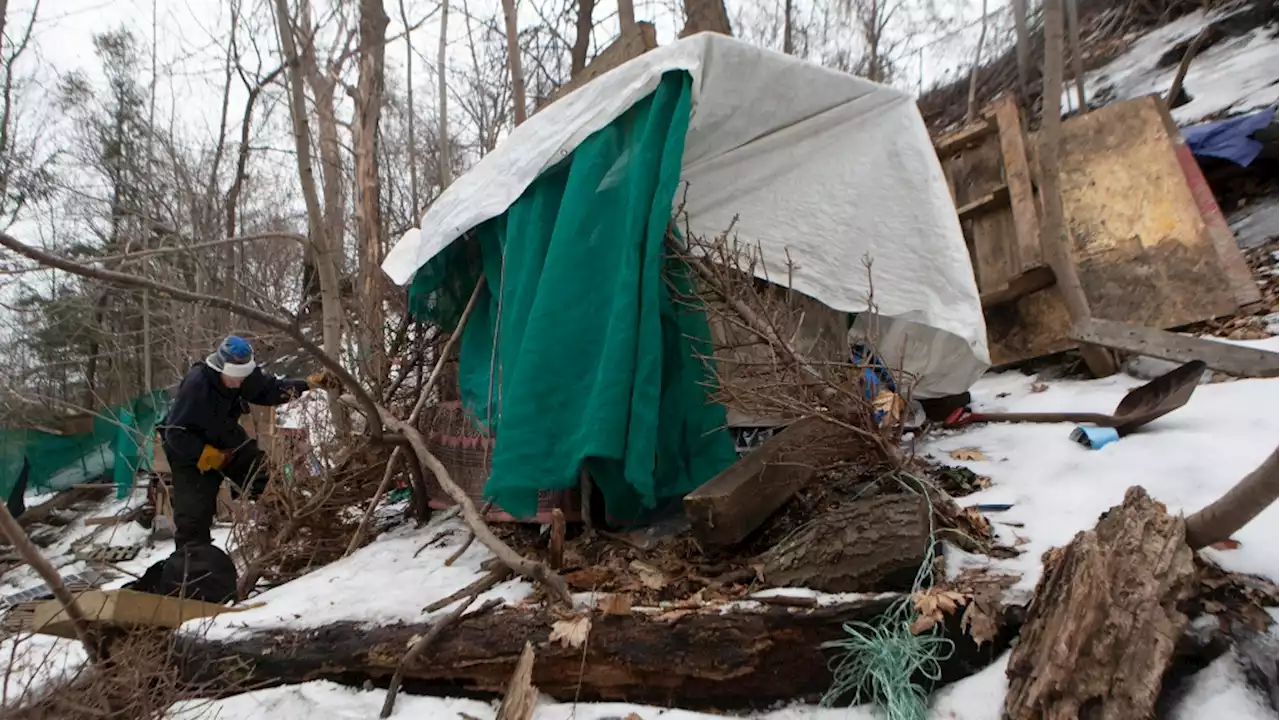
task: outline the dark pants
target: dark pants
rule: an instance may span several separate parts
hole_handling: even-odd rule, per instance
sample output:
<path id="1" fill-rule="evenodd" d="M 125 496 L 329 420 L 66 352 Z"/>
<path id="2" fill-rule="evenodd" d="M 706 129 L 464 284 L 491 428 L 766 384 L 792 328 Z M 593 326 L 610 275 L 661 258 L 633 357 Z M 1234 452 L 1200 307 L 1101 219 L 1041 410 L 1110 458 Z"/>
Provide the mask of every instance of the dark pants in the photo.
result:
<path id="1" fill-rule="evenodd" d="M 171 463 L 173 483 L 172 500 L 175 528 L 175 546 L 180 549 L 188 545 L 212 543 L 210 531 L 217 511 L 217 498 L 224 475 L 231 483 L 231 493 L 234 498 L 246 494 L 250 499 L 255 498 L 265 490 L 269 478 L 266 465 L 266 455 L 252 440 L 234 453 L 227 465 L 220 471 L 200 472 L 194 464 Z"/>

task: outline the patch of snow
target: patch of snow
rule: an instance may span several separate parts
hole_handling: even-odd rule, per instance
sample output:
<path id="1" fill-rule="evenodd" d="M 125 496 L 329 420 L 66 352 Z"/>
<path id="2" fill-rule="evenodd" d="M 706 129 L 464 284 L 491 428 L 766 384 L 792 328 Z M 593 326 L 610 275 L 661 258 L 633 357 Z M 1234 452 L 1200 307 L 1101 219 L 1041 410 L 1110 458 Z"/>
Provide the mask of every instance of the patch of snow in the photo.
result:
<path id="1" fill-rule="evenodd" d="M 8 667 L 2 679 L 4 704 L 13 706 L 20 701 L 36 698 L 48 685 L 70 679 L 85 666 L 87 656 L 82 645 L 78 641 L 42 635 L 9 636 L 0 642 L 0 661 Z"/>
<path id="2" fill-rule="evenodd" d="M 1007 543 L 1015 541 L 1013 530 L 1000 522 L 1022 523 L 1016 534 L 1026 540 L 1019 558 L 989 561 L 949 550 L 948 559 L 1021 574 L 1014 591 L 1029 592 L 1040 578 L 1042 553 L 1069 542 L 1077 532 L 1093 528 L 1102 512 L 1121 502 L 1126 488 L 1139 484 L 1173 512 L 1193 512 L 1216 499 L 1258 465 L 1274 447 L 1280 430 L 1276 379 L 1238 381 L 1199 386 L 1186 406 L 1099 451 L 1087 449 L 1069 440 L 1072 424 L 989 424 L 930 439 L 922 450 L 991 478 L 991 487 L 964 498 L 966 503 L 1011 503 L 1013 508 L 996 516 L 993 527 Z M 1043 393 L 1031 391 L 1035 379 L 1012 371 L 982 378 L 971 391 L 976 409 L 989 412 L 1111 411 L 1126 392 L 1142 382 L 1123 375 L 1091 381 L 1051 380 Z M 1205 551 L 1227 569 L 1255 573 L 1276 580 L 1280 561 L 1280 513 L 1273 505 L 1234 536 L 1242 545 L 1235 551 Z M 952 460 L 946 451 L 960 446 L 977 447 L 990 459 L 982 462 Z M 1275 347 L 1276 338 L 1238 344 Z"/>
<path id="3" fill-rule="evenodd" d="M 1211 718 L 1229 718 L 1233 720 L 1274 720 L 1276 714 L 1256 690 L 1249 685 L 1237 655 L 1233 650 L 1223 655 L 1193 677 L 1183 697 L 1171 714 L 1171 720 L 1207 720 Z"/>
<path id="4" fill-rule="evenodd" d="M 385 690 L 364 691 L 325 681 L 314 681 L 303 684 L 262 690 L 216 701 L 193 701 L 174 704 L 167 715 L 168 720 L 315 720 L 365 720 L 376 717 L 385 697 Z M 633 713 L 645 720 L 721 720 L 734 717 L 762 720 L 872 720 L 876 716 L 864 708 L 833 709 L 799 706 L 750 715 L 712 715 L 684 710 L 619 703 L 558 703 L 542 696 L 533 714 L 534 720 L 620 720 Z M 475 700 L 407 695 L 402 692 L 397 696 L 393 718 L 421 718 L 440 719 L 461 717 L 465 714 L 481 720 L 492 720 L 496 714 L 496 705 Z M 953 716 L 967 720 L 979 720 L 981 716 Z M 934 712 L 934 718 L 953 717 Z"/>
<path id="5" fill-rule="evenodd" d="M 182 630 L 199 632 L 211 639 L 223 639 L 275 628 L 301 629 L 345 621 L 375 625 L 428 621 L 433 615 L 424 614 L 421 608 L 470 584 L 482 574 L 480 565 L 492 554 L 477 541 L 451 567 L 443 564 L 465 540 L 468 530 L 460 520 L 450 517 L 430 522 L 421 529 L 401 528 L 387 533 L 350 556 L 252 598 L 264 606 L 240 612 L 221 615 L 203 628 L 187 623 Z M 508 580 L 478 597 L 476 606 L 494 597 L 513 604 L 530 595 L 533 586 L 522 580 Z M 416 550 L 443 530 L 451 533 L 434 547 L 426 548 L 414 558 Z M 451 611 L 451 606 L 438 610 L 437 614 Z"/>
<path id="6" fill-rule="evenodd" d="M 1280 236 L 1280 197 L 1267 197 L 1249 203 L 1234 210 L 1226 217 L 1231 230 L 1235 234 L 1238 246 L 1245 249 L 1261 246 L 1269 240 Z"/>
<path id="7" fill-rule="evenodd" d="M 1238 114 L 1268 106 L 1278 101 L 1277 83 L 1280 79 L 1276 58 L 1280 48 L 1274 23 L 1237 37 L 1228 37 L 1202 51 L 1193 59 L 1182 86 L 1192 101 L 1172 110 L 1172 116 L 1179 125 L 1193 124 L 1218 113 Z M 1169 91 L 1178 63 L 1162 68 L 1156 67 L 1160 57 L 1179 43 L 1190 40 L 1212 22 L 1227 16 L 1231 12 L 1206 14 L 1201 10 L 1184 16 L 1137 39 L 1130 49 L 1105 66 L 1085 74 L 1086 96 L 1091 99 L 1108 92 L 1116 99 L 1130 99 L 1156 93 L 1163 95 Z M 1064 112 L 1069 111 L 1074 93 L 1069 86 L 1064 93 Z"/>

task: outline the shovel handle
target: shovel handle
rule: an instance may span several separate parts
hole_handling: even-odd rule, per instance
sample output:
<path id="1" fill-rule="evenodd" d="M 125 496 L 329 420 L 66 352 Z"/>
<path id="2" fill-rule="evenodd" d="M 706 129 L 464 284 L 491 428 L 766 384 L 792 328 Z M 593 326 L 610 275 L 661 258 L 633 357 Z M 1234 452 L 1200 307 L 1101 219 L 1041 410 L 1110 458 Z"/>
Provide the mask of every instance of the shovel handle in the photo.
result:
<path id="1" fill-rule="evenodd" d="M 1104 427 L 1115 427 L 1120 423 L 1120 419 L 1110 415 L 1095 413 L 1071 412 L 1017 413 L 971 413 L 967 414 L 957 411 L 948 420 L 947 425 L 961 426 L 983 422 L 1008 423 L 1089 423 Z"/>

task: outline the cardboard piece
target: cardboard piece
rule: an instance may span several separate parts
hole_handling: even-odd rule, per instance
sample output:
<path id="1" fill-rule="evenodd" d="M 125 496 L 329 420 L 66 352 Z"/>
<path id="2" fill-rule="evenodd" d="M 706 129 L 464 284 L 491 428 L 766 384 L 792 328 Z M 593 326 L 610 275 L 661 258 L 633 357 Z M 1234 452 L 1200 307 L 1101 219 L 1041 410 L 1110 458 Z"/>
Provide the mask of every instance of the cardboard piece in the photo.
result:
<path id="1" fill-rule="evenodd" d="M 228 612 L 238 612 L 261 606 L 261 603 L 239 607 L 228 607 L 195 600 L 164 596 L 121 589 L 109 590 L 89 590 L 75 594 L 77 604 L 92 625 L 126 628 L 151 627 L 175 628 L 190 620 L 214 616 Z M 32 628 L 37 633 L 72 639 L 76 637 L 73 624 L 59 600 L 53 599 L 41 603 L 35 607 Z"/>

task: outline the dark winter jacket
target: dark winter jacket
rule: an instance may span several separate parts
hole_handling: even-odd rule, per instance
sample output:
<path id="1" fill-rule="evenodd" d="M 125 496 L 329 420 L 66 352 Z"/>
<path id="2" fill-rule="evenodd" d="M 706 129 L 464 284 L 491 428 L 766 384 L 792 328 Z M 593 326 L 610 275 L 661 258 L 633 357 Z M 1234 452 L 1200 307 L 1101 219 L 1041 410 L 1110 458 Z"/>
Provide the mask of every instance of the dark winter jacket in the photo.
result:
<path id="1" fill-rule="evenodd" d="M 308 389 L 307 381 L 280 378 L 256 368 L 236 390 L 223 385 L 218 371 L 201 362 L 192 366 L 182 381 L 170 409 L 159 425 L 166 457 L 171 464 L 195 465 L 206 444 L 224 451 L 235 451 L 250 439 L 238 420 L 249 411 L 249 404 L 268 406 L 280 405 L 297 398 Z"/>

